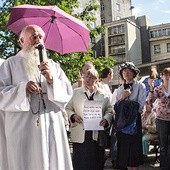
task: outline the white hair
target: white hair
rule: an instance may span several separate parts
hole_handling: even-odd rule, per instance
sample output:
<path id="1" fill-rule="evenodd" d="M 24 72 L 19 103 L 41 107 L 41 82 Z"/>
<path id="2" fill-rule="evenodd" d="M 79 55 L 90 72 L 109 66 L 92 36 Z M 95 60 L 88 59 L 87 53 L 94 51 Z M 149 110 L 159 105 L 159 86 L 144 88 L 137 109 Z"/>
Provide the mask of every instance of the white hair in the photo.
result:
<path id="1" fill-rule="evenodd" d="M 44 38 L 45 37 L 45 33 L 42 29 L 42 28 L 37 25 L 27 25 L 29 26 L 25 26 L 22 30 L 19 36 L 19 41 L 18 39 L 20 47 L 22 48 L 23 47 L 22 45 L 24 38 L 25 40 L 26 33 L 30 31 L 31 30 L 36 28 L 41 34 L 43 37 Z"/>

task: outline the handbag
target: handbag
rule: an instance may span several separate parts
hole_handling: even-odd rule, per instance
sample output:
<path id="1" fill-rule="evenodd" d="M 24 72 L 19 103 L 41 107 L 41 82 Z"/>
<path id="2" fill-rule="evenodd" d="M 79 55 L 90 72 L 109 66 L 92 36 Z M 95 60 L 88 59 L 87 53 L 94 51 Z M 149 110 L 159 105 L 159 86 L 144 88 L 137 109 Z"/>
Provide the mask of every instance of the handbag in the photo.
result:
<path id="1" fill-rule="evenodd" d="M 135 135 L 137 132 L 137 124 L 136 126 L 137 115 L 136 117 L 132 123 L 126 127 L 122 129 L 121 130 L 122 133 L 130 135 Z"/>
<path id="2" fill-rule="evenodd" d="M 137 132 L 137 125 L 136 123 L 138 116 L 139 103 L 135 101 L 125 100 L 124 100 L 115 104 L 114 109 L 116 113 L 115 117 L 114 126 L 117 131 L 121 131 L 123 133 L 131 135 L 135 135 Z"/>

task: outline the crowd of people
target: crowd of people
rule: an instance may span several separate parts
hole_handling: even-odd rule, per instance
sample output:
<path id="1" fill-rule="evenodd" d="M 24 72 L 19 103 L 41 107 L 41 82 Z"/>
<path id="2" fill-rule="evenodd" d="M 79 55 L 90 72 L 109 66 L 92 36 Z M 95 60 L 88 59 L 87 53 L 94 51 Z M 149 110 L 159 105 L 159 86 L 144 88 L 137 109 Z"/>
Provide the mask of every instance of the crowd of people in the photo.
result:
<path id="1" fill-rule="evenodd" d="M 111 89 L 109 85 L 114 75 L 112 68 L 104 68 L 100 77 L 94 65 L 89 61 L 85 62 L 80 71 L 80 75 L 75 83 L 72 85 L 60 65 L 47 57 L 45 48 L 42 49 L 44 58 L 42 62 L 39 61 L 39 53 L 37 46 L 40 44 L 44 46 L 44 32 L 38 25 L 29 25 L 24 28 L 21 33 L 19 39 L 21 50 L 15 55 L 2 62 L 0 68 L 0 169 L 5 170 L 99 170 L 103 170 L 105 161 L 105 150 L 109 143 L 110 151 L 114 168 L 124 170 L 137 170 L 144 162 L 143 158 L 149 154 L 149 145 L 151 140 L 159 139 L 160 155 L 160 167 L 164 170 L 170 169 L 170 97 L 169 91 L 170 85 L 170 68 L 165 68 L 162 72 L 161 77 L 162 83 L 155 87 L 153 77 L 148 78 L 149 93 L 146 89 L 145 84 L 136 79 L 140 71 L 132 62 L 126 62 L 120 65 L 119 69 L 120 81 L 121 82 L 117 89 Z M 73 151 L 71 156 L 66 128 L 69 122 L 70 139 L 73 145 Z"/>

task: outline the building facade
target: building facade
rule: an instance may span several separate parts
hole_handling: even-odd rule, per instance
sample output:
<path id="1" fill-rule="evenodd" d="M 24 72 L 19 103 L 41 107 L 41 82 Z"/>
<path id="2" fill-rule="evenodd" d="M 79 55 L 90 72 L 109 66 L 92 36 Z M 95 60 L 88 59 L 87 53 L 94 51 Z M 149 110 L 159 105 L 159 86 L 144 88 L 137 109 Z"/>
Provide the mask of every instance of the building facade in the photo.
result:
<path id="1" fill-rule="evenodd" d="M 112 22 L 104 25 L 108 28 L 107 29 L 105 35 L 105 57 L 112 56 L 116 59 L 116 61 L 114 69 L 114 77 L 112 82 L 111 82 L 113 86 L 118 84 L 119 82 L 118 65 L 124 62 L 129 61 L 133 62 L 136 66 L 142 64 L 142 60 L 141 43 L 141 39 L 140 28 L 135 22 L 135 18 L 133 17 L 128 17 L 130 18 L 125 18 L 118 20 Z"/>
<path id="2" fill-rule="evenodd" d="M 150 57 L 150 61 L 146 62 L 144 62 L 140 65 L 138 65 L 141 71 L 141 75 L 147 75 L 150 73 L 148 72 L 152 66 L 156 66 L 158 70 L 158 72 L 160 72 L 166 67 L 170 67 L 170 23 L 165 23 L 167 24 L 163 24 L 151 26 L 148 27 L 149 39 Z M 144 56 L 143 57 L 144 59 Z"/>
<path id="3" fill-rule="evenodd" d="M 93 49 L 95 54 L 94 57 L 101 56 L 113 56 L 116 60 L 116 64 L 114 68 L 114 78 L 111 84 L 115 85 L 119 83 L 118 70 L 118 65 L 125 61 L 129 61 L 133 62 L 140 70 L 140 76 L 145 76 L 150 74 L 150 70 L 153 66 L 158 68 L 158 71 L 162 71 L 163 68 L 170 66 L 170 23 L 162 24 L 153 26 L 151 20 L 146 17 L 148 16 L 142 16 L 135 18 L 135 16 L 132 16 L 132 11 L 134 7 L 132 5 L 131 0 L 97 0 L 97 3 L 100 4 L 100 9 L 97 13 L 97 20 L 98 25 L 102 25 L 106 26 L 106 33 L 94 41 L 93 45 Z M 81 3 L 87 3 L 89 2 L 81 0 Z"/>
<path id="4" fill-rule="evenodd" d="M 131 17 L 132 15 L 132 11 L 133 7 L 131 5 L 131 0 L 100 0 L 100 13 L 101 25 L 105 25 L 104 26 L 108 24 L 122 19 L 123 18 Z M 106 51 L 107 46 L 105 44 L 105 37 L 103 34 L 98 40 L 97 39 L 93 48 L 96 54 L 96 56 L 104 56 L 108 53 Z M 119 51 L 121 50 L 119 49 L 118 49 Z"/>
<path id="5" fill-rule="evenodd" d="M 129 19 L 131 18 L 124 18 L 105 25 L 106 25 L 107 29 L 105 36 L 105 56 L 113 56 L 116 60 L 116 64 L 120 64 L 126 61 L 133 61 L 135 65 L 142 64 L 141 49 L 141 48 L 140 27 L 136 25 L 136 23 L 132 20 Z"/>
<path id="6" fill-rule="evenodd" d="M 119 20 L 123 18 L 125 18 L 131 16 L 132 16 L 132 11 L 133 7 L 131 5 L 131 0 L 100 0 L 101 17 L 101 23 L 102 25 L 106 23 L 109 23 L 113 21 Z"/>

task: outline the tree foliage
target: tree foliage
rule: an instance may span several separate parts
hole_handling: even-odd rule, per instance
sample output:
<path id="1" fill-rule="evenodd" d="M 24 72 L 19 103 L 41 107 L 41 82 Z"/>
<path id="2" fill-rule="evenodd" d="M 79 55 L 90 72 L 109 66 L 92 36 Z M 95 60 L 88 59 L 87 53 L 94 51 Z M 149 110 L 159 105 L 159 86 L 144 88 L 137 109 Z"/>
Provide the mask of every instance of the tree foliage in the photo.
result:
<path id="1" fill-rule="evenodd" d="M 112 57 L 105 57 L 101 56 L 96 58 L 93 57 L 93 53 L 92 50 L 90 50 L 86 53 L 75 53 L 62 55 L 62 56 L 55 53 L 54 52 L 50 53 L 51 55 L 50 59 L 51 58 L 55 61 L 60 63 L 61 66 L 69 78 L 72 83 L 76 81 L 78 76 L 79 76 L 80 72 L 80 70 L 83 65 L 86 61 L 90 61 L 94 64 L 96 69 L 98 70 L 100 76 L 102 70 L 106 67 L 113 67 L 115 62 L 115 59 Z"/>
<path id="2" fill-rule="evenodd" d="M 0 46 L 1 58 L 7 58 L 11 56 L 12 55 L 16 54 L 18 47 L 17 36 L 13 33 L 7 30 L 6 26 L 9 19 L 11 8 L 22 4 L 43 5 L 56 5 L 60 8 L 64 10 L 66 12 L 86 22 L 88 27 L 91 31 L 90 36 L 91 39 L 95 38 L 100 34 L 105 32 L 105 28 L 101 26 L 95 27 L 97 28 L 92 28 L 90 22 L 94 22 L 96 21 L 95 12 L 99 7 L 94 0 L 89 3 L 84 8 L 81 12 L 77 13 L 75 13 L 75 9 L 79 7 L 79 4 L 77 0 L 47 0 L 49 1 L 43 0 L 3 0 L 3 4 L 0 11 Z M 86 53 L 76 53 L 61 55 L 57 53 L 52 51 L 48 51 L 48 55 L 50 59 L 51 58 L 55 61 L 59 62 L 61 66 L 71 81 L 72 82 L 74 82 L 78 76 L 79 72 L 80 69 L 84 62 L 88 60 L 94 63 L 94 64 L 99 72 L 105 67 L 111 67 L 113 66 L 115 61 L 113 57 L 103 57 L 93 58 L 93 52 L 90 48 Z"/>

